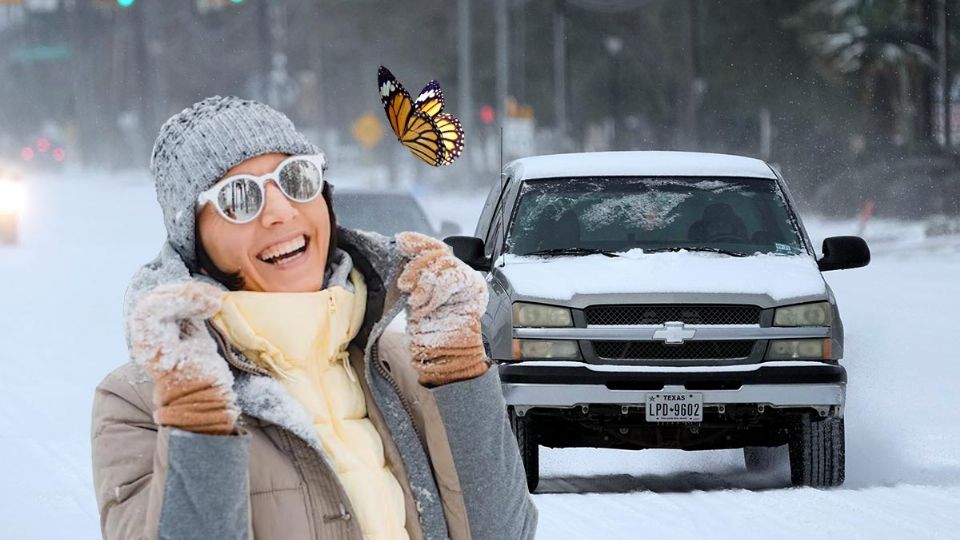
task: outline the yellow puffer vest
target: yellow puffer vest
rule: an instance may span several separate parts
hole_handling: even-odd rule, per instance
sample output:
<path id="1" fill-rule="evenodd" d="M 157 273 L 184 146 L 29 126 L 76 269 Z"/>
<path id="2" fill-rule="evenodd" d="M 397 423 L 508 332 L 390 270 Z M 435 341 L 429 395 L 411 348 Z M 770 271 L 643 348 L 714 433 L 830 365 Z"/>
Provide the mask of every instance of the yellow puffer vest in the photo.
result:
<path id="1" fill-rule="evenodd" d="M 354 269 L 350 274 L 354 294 L 339 285 L 311 293 L 266 293 L 241 291 L 226 293 L 221 311 L 212 320 L 226 336 L 252 360 L 273 373 L 312 418 L 318 437 L 347 493 L 365 538 L 371 540 L 406 540 L 403 490 L 392 472 L 386 467 L 382 440 L 368 417 L 362 389 L 348 359 L 347 346 L 359 331 L 365 311 L 366 289 L 361 275 Z"/>

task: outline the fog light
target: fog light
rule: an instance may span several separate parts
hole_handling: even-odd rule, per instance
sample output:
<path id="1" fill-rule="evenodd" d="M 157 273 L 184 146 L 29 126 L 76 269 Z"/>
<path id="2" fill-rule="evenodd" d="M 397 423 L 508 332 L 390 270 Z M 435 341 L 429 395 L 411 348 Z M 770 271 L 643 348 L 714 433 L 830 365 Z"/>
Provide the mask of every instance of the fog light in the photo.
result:
<path id="1" fill-rule="evenodd" d="M 513 356 L 515 360 L 555 359 L 577 359 L 580 357 L 578 345 L 576 341 L 559 340 L 547 340 L 513 339 Z"/>

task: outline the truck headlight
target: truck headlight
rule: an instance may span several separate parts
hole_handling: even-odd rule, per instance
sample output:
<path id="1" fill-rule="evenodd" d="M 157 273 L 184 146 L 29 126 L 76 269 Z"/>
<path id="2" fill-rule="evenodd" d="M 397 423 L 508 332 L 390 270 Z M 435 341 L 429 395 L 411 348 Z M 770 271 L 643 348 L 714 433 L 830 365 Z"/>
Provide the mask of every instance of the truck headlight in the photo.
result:
<path id="1" fill-rule="evenodd" d="M 778 308 L 775 310 L 774 321 L 774 326 L 788 327 L 809 326 L 829 326 L 832 322 L 832 310 L 829 302 L 818 302 Z"/>
<path id="2" fill-rule="evenodd" d="M 564 340 L 515 339 L 513 341 L 513 357 L 515 360 L 538 359 L 580 359 L 579 347 L 576 341 Z"/>
<path id="3" fill-rule="evenodd" d="M 765 358 L 768 360 L 812 360 L 829 359 L 831 355 L 831 344 L 830 339 L 800 339 L 796 340 L 772 340 L 769 342 Z"/>
<path id="4" fill-rule="evenodd" d="M 19 213 L 24 203 L 25 197 L 23 186 L 17 182 L 7 179 L 0 179 L 0 214 L 14 214 Z"/>
<path id="5" fill-rule="evenodd" d="M 572 315 L 570 309 L 561 307 L 519 302 L 513 303 L 513 319 L 515 327 L 573 327 L 573 322 Z"/>

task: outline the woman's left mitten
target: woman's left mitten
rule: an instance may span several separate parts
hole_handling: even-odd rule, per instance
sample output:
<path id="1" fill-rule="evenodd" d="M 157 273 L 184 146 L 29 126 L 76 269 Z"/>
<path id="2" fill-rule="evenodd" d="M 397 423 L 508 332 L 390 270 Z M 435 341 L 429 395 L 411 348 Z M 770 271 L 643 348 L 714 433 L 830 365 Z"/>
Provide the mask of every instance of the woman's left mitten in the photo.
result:
<path id="1" fill-rule="evenodd" d="M 414 368 L 418 371 L 420 384 L 435 386 L 472 378 L 483 374 L 488 367 L 482 339 L 480 320 L 486 308 L 488 297 L 486 284 L 481 274 L 452 255 L 446 245 L 434 239 L 417 233 L 405 232 L 397 235 L 396 240 L 400 253 L 409 260 L 398 278 L 398 287 L 408 295 L 407 325 Z"/>

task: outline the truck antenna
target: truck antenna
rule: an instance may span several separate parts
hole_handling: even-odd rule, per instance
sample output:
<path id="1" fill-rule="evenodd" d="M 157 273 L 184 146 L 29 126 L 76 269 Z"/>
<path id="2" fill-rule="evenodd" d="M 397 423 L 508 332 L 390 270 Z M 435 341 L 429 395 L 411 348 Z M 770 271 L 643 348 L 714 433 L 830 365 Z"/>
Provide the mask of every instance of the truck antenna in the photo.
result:
<path id="1" fill-rule="evenodd" d="M 505 209 L 506 203 L 505 182 L 506 176 L 503 167 L 503 126 L 501 125 L 499 129 L 499 133 L 500 137 L 499 142 L 499 174 L 500 196 L 500 227 L 501 243 L 499 252 L 501 261 L 501 267 L 505 266 L 505 261 L 503 257 L 506 244 L 506 230 L 507 224 L 505 221 Z"/>

